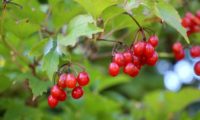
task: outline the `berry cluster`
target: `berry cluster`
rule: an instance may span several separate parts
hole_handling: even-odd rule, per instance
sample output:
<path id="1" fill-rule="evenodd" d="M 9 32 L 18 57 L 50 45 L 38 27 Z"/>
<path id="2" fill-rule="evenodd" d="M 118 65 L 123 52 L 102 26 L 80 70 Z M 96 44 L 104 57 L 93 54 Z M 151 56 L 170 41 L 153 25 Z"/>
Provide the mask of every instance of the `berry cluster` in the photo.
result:
<path id="1" fill-rule="evenodd" d="M 118 52 L 114 53 L 114 55 L 112 61 L 109 66 L 109 74 L 112 76 L 116 76 L 118 75 L 120 71 L 120 67 L 123 67 L 123 71 L 124 73 L 129 75 L 129 76 L 133 77 L 137 76 L 141 68 L 144 64 L 146 64 L 150 66 L 154 66 L 156 63 L 158 59 L 158 55 L 154 48 L 158 45 L 158 37 L 155 35 L 154 35 L 150 37 L 147 42 L 143 41 L 140 41 L 133 45 L 131 45 L 130 49 L 128 49 L 123 52 Z"/>
<path id="2" fill-rule="evenodd" d="M 80 72 L 77 77 L 73 76 L 75 75 L 71 73 L 62 73 L 59 77 L 57 84 L 52 87 L 50 92 L 50 96 L 48 98 L 48 103 L 51 108 L 52 108 L 56 107 L 59 101 L 65 101 L 67 98 L 67 92 L 64 90 L 65 88 L 72 89 L 72 90 L 71 94 L 72 98 L 77 99 L 81 98 L 83 96 L 84 92 L 82 88 L 82 87 L 87 85 L 88 84 L 90 80 L 88 75 L 87 72 L 83 71 L 84 72 Z M 78 82 L 78 86 L 77 84 Z"/>
<path id="3" fill-rule="evenodd" d="M 172 48 L 174 55 L 177 61 L 178 60 L 182 60 L 185 56 L 184 49 L 183 45 L 179 42 L 177 42 L 173 44 Z M 196 45 L 197 46 L 192 46 L 190 49 L 190 55 L 193 59 L 194 58 L 200 57 L 200 46 Z M 199 61 L 195 64 L 194 69 L 195 73 L 200 76 L 200 61 Z"/>
<path id="4" fill-rule="evenodd" d="M 191 13 L 190 12 L 186 13 L 184 18 L 182 18 L 182 23 L 181 21 L 183 28 L 184 26 L 187 30 L 187 34 L 188 36 L 193 33 L 198 32 L 200 32 L 200 10 L 196 12 L 196 15 L 194 15 Z"/>

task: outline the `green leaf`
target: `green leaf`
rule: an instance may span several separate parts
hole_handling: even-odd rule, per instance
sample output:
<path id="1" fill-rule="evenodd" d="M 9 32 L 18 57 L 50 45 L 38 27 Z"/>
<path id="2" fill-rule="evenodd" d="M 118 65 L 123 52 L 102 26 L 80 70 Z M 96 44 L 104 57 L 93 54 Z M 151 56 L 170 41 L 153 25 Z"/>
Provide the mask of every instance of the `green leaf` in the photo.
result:
<path id="1" fill-rule="evenodd" d="M 4 25 L 4 27 L 7 31 L 11 32 L 20 38 L 25 38 L 29 36 L 35 32 L 37 32 L 39 29 L 40 28 L 39 25 L 28 22 L 26 19 L 18 21 L 13 21 L 13 20 L 9 18 L 7 19 L 6 20 L 6 21 Z"/>
<path id="2" fill-rule="evenodd" d="M 0 75 L 1 76 L 0 79 L 0 93 L 4 91 L 10 87 L 11 86 L 11 82 L 9 78 L 3 75 Z"/>
<path id="3" fill-rule="evenodd" d="M 119 3 L 119 0 L 94 0 L 96 1 L 90 0 L 74 0 L 77 2 L 85 8 L 87 12 L 91 14 L 94 18 L 98 18 L 105 8 L 106 9 L 108 7 L 116 4 Z"/>
<path id="4" fill-rule="evenodd" d="M 165 2 L 162 0 L 160 1 L 155 2 L 151 1 L 151 2 L 149 1 L 145 3 L 155 14 L 157 16 L 164 20 L 165 22 L 177 30 L 184 38 L 189 45 L 190 42 L 188 36 L 187 38 L 186 30 L 181 24 L 181 19 L 178 13 L 175 8 L 166 2 Z"/>
<path id="5" fill-rule="evenodd" d="M 107 22 L 111 19 L 115 17 L 124 12 L 125 12 L 124 9 L 116 6 L 112 6 L 110 7 L 109 7 L 103 11 L 102 16 L 102 17 L 104 21 L 104 25 L 106 26 Z"/>
<path id="6" fill-rule="evenodd" d="M 96 91 L 100 91 L 105 89 L 119 84 L 129 82 L 127 81 L 131 80 L 126 77 L 122 75 L 120 76 L 118 76 L 114 78 L 112 77 L 108 77 L 104 78 L 101 80 L 100 81 L 100 82 L 96 89 L 98 90 Z"/>
<path id="7" fill-rule="evenodd" d="M 84 104 L 85 110 L 90 112 L 91 113 L 96 114 L 104 112 L 112 112 L 121 106 L 116 102 L 112 100 L 97 94 L 95 94 L 87 93 L 86 95 L 85 93 Z M 98 101 L 98 105 L 97 103 Z"/>
<path id="8" fill-rule="evenodd" d="M 46 38 L 42 40 L 32 47 L 29 53 L 30 56 L 37 56 L 41 55 L 44 51 L 44 48 L 47 42 L 48 42 L 48 38 Z"/>
<path id="9" fill-rule="evenodd" d="M 43 63 L 42 67 L 44 71 L 46 71 L 47 74 L 50 80 L 52 80 L 52 79 L 54 72 L 56 72 L 58 68 L 59 60 L 59 56 L 57 52 L 56 53 L 55 49 L 51 49 L 43 58 Z"/>
<path id="10" fill-rule="evenodd" d="M 4 115 L 3 116 L 3 120 L 24 120 L 22 119 L 27 120 L 41 120 L 43 116 L 43 114 L 40 110 L 40 109 L 33 108 L 33 107 L 26 106 L 23 101 L 24 100 L 18 100 L 11 98 L 13 99 L 6 99 L 8 100 L 3 99 L 3 101 L 1 100 L 0 102 L 3 102 L 6 106 L 7 108 Z"/>
<path id="11" fill-rule="evenodd" d="M 30 75 L 29 78 L 29 85 L 31 89 L 34 96 L 36 97 L 41 95 L 45 92 L 46 92 L 48 88 L 51 84 L 49 81 L 42 81 L 35 77 Z"/>
<path id="12" fill-rule="evenodd" d="M 70 46 L 68 45 L 74 46 L 77 41 L 78 38 L 82 36 L 92 37 L 92 34 L 99 33 L 97 32 L 102 32 L 103 30 L 103 29 L 96 27 L 94 23 L 95 22 L 91 16 L 87 15 L 80 15 L 74 18 L 74 19 L 70 21 L 69 26 L 69 32 L 67 36 L 58 35 L 60 36 L 58 36 L 59 44 L 61 44 L 65 46 Z"/>
<path id="13" fill-rule="evenodd" d="M 45 15 L 39 8 L 39 7 L 37 8 L 36 6 L 35 9 L 33 5 L 32 8 L 29 6 L 24 4 L 23 6 L 23 10 L 18 8 L 19 7 L 12 7 L 11 11 L 8 11 L 12 14 L 10 15 L 17 17 L 19 19 L 26 19 L 30 21 L 32 23 L 39 24 L 44 21 L 45 17 Z"/>
<path id="14" fill-rule="evenodd" d="M 199 99 L 200 93 L 200 91 L 197 89 L 191 88 L 188 88 L 184 89 L 179 92 L 175 93 L 176 92 L 172 92 L 166 91 L 168 92 L 163 91 L 155 92 L 146 96 L 145 97 L 144 101 L 150 108 L 151 109 L 158 112 L 162 109 L 164 110 L 164 109 L 169 112 L 174 112 L 179 111 L 185 107 L 190 103 L 195 101 Z"/>
<path id="15" fill-rule="evenodd" d="M 52 14 L 51 12 L 52 18 L 51 16 L 52 20 L 52 24 L 56 29 L 60 29 L 60 27 L 61 27 L 65 24 L 69 23 L 70 20 L 77 15 L 81 13 L 82 13 L 83 9 L 81 6 L 74 1 L 72 0 L 62 1 L 64 0 L 48 0 L 49 4 L 52 9 Z M 66 14 L 63 14 L 64 13 Z"/>
<path id="16" fill-rule="evenodd" d="M 130 27 L 135 28 L 137 29 L 138 27 L 137 26 L 129 16 L 125 14 L 121 14 L 119 15 L 118 15 L 116 19 L 113 19 L 109 21 L 107 25 L 111 25 L 111 28 L 108 29 L 110 29 L 109 32 L 111 30 L 116 31 L 121 29 Z"/>

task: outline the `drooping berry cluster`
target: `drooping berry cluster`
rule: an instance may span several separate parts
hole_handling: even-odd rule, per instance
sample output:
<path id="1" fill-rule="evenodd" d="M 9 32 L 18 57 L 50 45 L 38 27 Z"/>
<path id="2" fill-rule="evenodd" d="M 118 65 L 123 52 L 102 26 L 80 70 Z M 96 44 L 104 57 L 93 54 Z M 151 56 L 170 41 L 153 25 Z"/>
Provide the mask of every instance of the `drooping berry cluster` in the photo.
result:
<path id="1" fill-rule="evenodd" d="M 174 55 L 177 61 L 178 60 L 182 60 L 185 56 L 183 45 L 179 42 L 177 42 L 173 44 L 172 48 Z M 190 49 L 190 55 L 193 59 L 194 58 L 200 57 L 200 46 L 198 45 L 194 45 L 196 46 L 192 46 Z M 198 61 L 194 66 L 194 70 L 197 75 L 200 75 L 200 61 Z"/>
<path id="2" fill-rule="evenodd" d="M 200 32 L 200 10 L 196 12 L 196 15 L 194 15 L 191 13 L 190 12 L 186 13 L 184 18 L 182 18 L 182 23 L 181 21 L 183 28 L 184 26 L 187 30 L 187 34 L 188 36 L 193 33 L 198 32 Z"/>
<path id="3" fill-rule="evenodd" d="M 51 89 L 50 94 L 48 98 L 48 103 L 51 108 L 52 108 L 56 107 L 60 100 L 61 101 L 65 101 L 67 98 L 67 92 L 64 90 L 65 88 L 72 89 L 71 94 L 72 98 L 77 99 L 81 98 L 83 96 L 84 92 L 82 88 L 84 86 L 88 85 L 88 84 L 90 80 L 89 76 L 88 76 L 87 72 L 83 71 L 84 72 L 80 72 L 76 78 L 75 75 L 71 73 L 63 73 L 60 75 L 56 85 L 54 85 Z M 78 86 L 77 84 L 78 82 Z"/>
<path id="4" fill-rule="evenodd" d="M 177 42 L 173 44 L 172 48 L 174 55 L 176 59 L 176 60 L 180 60 L 184 58 L 185 56 L 184 49 L 183 45 L 179 42 Z M 191 57 L 195 58 L 200 57 L 200 46 L 198 45 L 194 45 L 196 46 L 192 46 L 190 49 L 190 53 Z"/>
<path id="5" fill-rule="evenodd" d="M 118 75 L 120 71 L 120 67 L 124 69 L 123 70 L 124 73 L 130 75 L 128 76 L 134 77 L 138 75 L 140 70 L 142 66 L 146 64 L 150 66 L 154 66 L 156 63 L 158 59 L 158 55 L 156 51 L 155 52 L 155 48 L 158 44 L 158 37 L 155 35 L 154 35 L 150 37 L 147 42 L 145 41 L 140 41 L 136 43 L 128 49 L 123 52 L 118 52 L 114 53 L 114 55 L 112 61 L 109 66 L 109 74 L 112 76 L 116 76 Z"/>

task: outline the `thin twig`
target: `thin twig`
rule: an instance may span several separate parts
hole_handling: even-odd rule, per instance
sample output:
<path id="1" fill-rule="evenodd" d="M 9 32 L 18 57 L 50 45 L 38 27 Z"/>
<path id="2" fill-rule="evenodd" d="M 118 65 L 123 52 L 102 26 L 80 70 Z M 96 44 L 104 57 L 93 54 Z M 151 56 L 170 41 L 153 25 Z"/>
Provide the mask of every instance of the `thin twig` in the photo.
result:
<path id="1" fill-rule="evenodd" d="M 103 41 L 116 43 L 123 44 L 123 42 L 119 41 L 112 40 L 102 39 L 104 38 L 100 38 L 96 40 L 101 41 Z"/>
<path id="2" fill-rule="evenodd" d="M 146 42 L 146 38 L 145 33 L 143 28 L 139 23 L 130 13 L 126 12 L 123 14 L 126 14 L 132 18 L 132 19 L 136 24 L 139 28 L 139 30 L 142 34 L 144 42 L 145 40 Z"/>

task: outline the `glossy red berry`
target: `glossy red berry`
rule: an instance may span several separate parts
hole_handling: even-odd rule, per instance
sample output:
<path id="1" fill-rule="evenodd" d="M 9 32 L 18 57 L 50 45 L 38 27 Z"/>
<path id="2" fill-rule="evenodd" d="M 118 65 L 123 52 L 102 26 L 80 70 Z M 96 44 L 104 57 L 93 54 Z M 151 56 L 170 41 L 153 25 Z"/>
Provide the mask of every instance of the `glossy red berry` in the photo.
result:
<path id="1" fill-rule="evenodd" d="M 74 99 L 78 99 L 83 96 L 84 93 L 82 87 L 78 86 L 79 87 L 76 87 L 73 89 L 71 94 Z"/>
<path id="2" fill-rule="evenodd" d="M 137 76 L 139 72 L 138 68 L 132 63 L 127 64 L 124 68 L 124 73 L 125 73 L 133 77 Z"/>
<path id="3" fill-rule="evenodd" d="M 48 104 L 51 108 L 55 108 L 57 105 L 58 104 L 58 100 L 51 95 L 48 97 Z"/>
<path id="4" fill-rule="evenodd" d="M 85 72 L 81 72 L 78 74 L 77 81 L 80 86 L 84 86 L 88 84 L 90 79 L 89 78 L 88 74 Z"/>
<path id="5" fill-rule="evenodd" d="M 143 55 L 145 49 L 146 43 L 144 42 L 139 42 L 135 44 L 134 47 L 134 55 L 139 56 Z"/>
<path id="6" fill-rule="evenodd" d="M 177 42 L 173 44 L 172 49 L 174 53 L 180 53 L 178 52 L 182 51 L 183 48 L 181 43 L 179 42 Z"/>
<path id="7" fill-rule="evenodd" d="M 58 82 L 58 86 L 62 88 L 66 88 L 66 84 L 67 74 L 64 73 L 60 75 Z"/>
<path id="8" fill-rule="evenodd" d="M 200 76 L 200 61 L 197 61 L 199 62 L 195 63 L 194 68 L 195 74 L 199 76 Z"/>
<path id="9" fill-rule="evenodd" d="M 150 37 L 148 41 L 153 47 L 156 47 L 158 44 L 158 37 L 155 35 L 154 35 Z"/>
<path id="10" fill-rule="evenodd" d="M 58 100 L 61 101 L 65 101 L 67 97 L 66 92 L 63 90 L 62 90 L 59 96 Z"/>
<path id="11" fill-rule="evenodd" d="M 111 64 L 110 62 L 109 69 L 109 74 L 112 76 L 117 76 L 120 70 L 120 67 L 118 66 L 119 65 L 114 62 L 112 62 Z"/>
<path id="12" fill-rule="evenodd" d="M 65 84 L 66 84 L 67 88 L 75 88 L 76 86 L 77 81 L 75 76 L 73 74 L 69 73 L 68 72 L 67 76 Z"/>
<path id="13" fill-rule="evenodd" d="M 177 61 L 182 60 L 185 56 L 185 54 L 183 48 L 179 53 L 175 53 L 175 57 Z"/>
<path id="14" fill-rule="evenodd" d="M 61 89 L 56 85 L 54 85 L 51 89 L 51 94 L 54 98 L 59 99 L 60 95 L 61 93 L 62 95 L 62 89 Z"/>
<path id="15" fill-rule="evenodd" d="M 125 65 L 125 62 L 124 57 L 122 53 L 115 53 L 113 58 L 113 62 L 114 62 L 120 66 L 120 67 Z"/>
<path id="16" fill-rule="evenodd" d="M 138 57 L 134 55 L 133 56 L 133 64 L 136 66 L 141 66 L 139 57 Z"/>
<path id="17" fill-rule="evenodd" d="M 190 26 L 192 25 L 190 24 L 192 24 L 190 19 L 186 17 L 184 18 L 183 18 L 181 22 L 182 26 L 186 28 Z"/>
<path id="18" fill-rule="evenodd" d="M 193 46 L 190 50 L 190 54 L 193 58 L 198 57 L 200 57 L 200 46 Z"/>
<path id="19" fill-rule="evenodd" d="M 154 48 L 150 43 L 146 43 L 144 54 L 147 58 L 152 56 L 154 52 Z"/>
<path id="20" fill-rule="evenodd" d="M 146 63 L 148 64 L 146 65 L 153 66 L 156 64 L 156 63 L 158 59 L 158 55 L 157 52 L 154 52 L 153 56 L 147 59 Z"/>
<path id="21" fill-rule="evenodd" d="M 132 56 L 131 52 L 127 51 L 123 53 L 125 64 L 127 64 L 131 62 L 132 62 L 133 59 Z"/>

